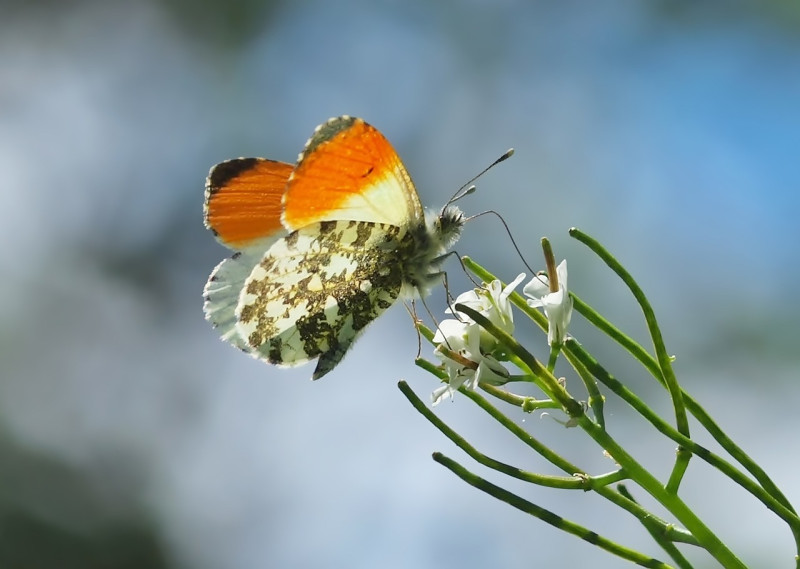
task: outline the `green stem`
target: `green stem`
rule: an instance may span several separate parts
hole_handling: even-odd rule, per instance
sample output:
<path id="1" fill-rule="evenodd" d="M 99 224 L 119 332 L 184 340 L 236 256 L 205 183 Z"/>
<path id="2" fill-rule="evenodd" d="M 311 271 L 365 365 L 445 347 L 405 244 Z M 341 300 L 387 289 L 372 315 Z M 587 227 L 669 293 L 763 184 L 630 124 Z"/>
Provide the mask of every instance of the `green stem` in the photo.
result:
<path id="1" fill-rule="evenodd" d="M 647 492 L 676 517 L 688 531 L 692 533 L 707 551 L 725 568 L 746 569 L 744 564 L 725 545 L 694 513 L 677 495 L 669 493 L 653 475 L 643 467 L 630 455 L 605 431 L 599 428 L 596 423 L 583 416 L 578 419 L 579 424 L 590 437 L 596 441 L 601 448 L 605 449 L 614 460 Z"/>
<path id="2" fill-rule="evenodd" d="M 697 455 L 743 487 L 773 511 L 790 526 L 795 541 L 797 553 L 800 553 L 800 519 L 790 502 L 761 467 L 722 430 L 702 406 L 687 391 L 682 391 L 683 398 L 688 410 L 724 450 L 753 476 L 760 486 L 754 484 L 737 469 L 709 451 L 701 455 L 696 447 L 691 449 Z M 573 306 L 584 317 L 616 341 L 648 370 L 664 386 L 664 381 L 656 360 L 642 347 L 591 308 L 577 297 L 573 296 Z M 662 430 L 657 424 L 653 423 L 662 433 L 679 442 L 675 432 L 668 425 L 666 430 Z M 516 299 L 512 294 L 511 301 L 522 310 L 529 308 L 523 299 Z M 570 340 L 565 348 L 565 353 L 579 345 Z"/>
<path id="3" fill-rule="evenodd" d="M 681 444 L 693 443 L 688 437 L 688 422 L 685 412 L 687 406 L 692 410 L 691 403 L 684 407 L 683 400 L 684 392 L 677 385 L 671 365 L 670 359 L 664 346 L 660 331 L 655 320 L 652 316 L 652 309 L 643 294 L 639 295 L 641 292 L 627 273 L 623 270 L 620 276 L 627 277 L 626 282 L 632 289 L 646 314 L 647 321 L 650 328 L 658 359 L 655 363 L 654 375 L 664 381 L 672 397 L 673 405 L 675 409 L 676 419 L 679 429 L 677 434 L 682 436 L 676 439 Z M 677 497 L 665 488 L 660 487 L 654 478 L 655 486 L 650 488 L 643 484 L 643 486 L 649 493 L 658 492 L 659 495 L 653 494 L 658 500 L 658 495 L 663 499 L 667 501 L 676 500 L 676 505 L 678 509 L 685 508 L 686 511 L 680 512 L 673 511 L 679 519 L 688 514 L 691 525 L 695 526 L 700 520 L 692 520 L 693 513 L 687 509 Z M 709 546 L 707 539 L 710 533 L 711 541 L 710 544 L 713 548 L 709 550 L 716 556 L 721 556 L 727 560 L 733 566 L 741 566 L 740 562 L 723 546 L 720 550 L 715 543 L 716 537 L 708 531 L 706 527 L 704 532 L 703 525 L 699 535 L 689 524 L 684 521 L 687 526 L 697 536 L 703 538 L 699 540 Z M 535 311 L 529 309 L 524 301 L 517 295 L 513 295 L 512 300 L 545 330 L 546 328 L 546 320 L 542 315 Z M 582 410 L 578 410 L 573 407 L 565 407 L 565 409 L 571 417 L 579 417 L 582 426 L 587 425 L 590 430 L 598 429 L 598 425 L 594 424 L 582 415 Z M 787 501 L 786 505 L 778 504 L 777 513 L 786 519 L 791 524 L 793 524 L 793 512 Z M 676 463 L 676 467 L 673 471 L 672 482 L 672 490 L 676 487 L 685 468 L 683 460 L 679 463 Z M 563 405 L 566 399 L 560 395 L 556 389 L 550 394 Z M 767 485 L 771 487 L 771 492 L 775 491 L 779 497 L 779 501 L 785 501 L 785 497 L 777 491 L 777 488 L 769 481 Z M 534 361 L 531 370 L 538 375 L 541 373 L 540 366 Z M 492 277 L 486 277 L 480 274 L 482 272 L 487 275 L 489 274 L 481 269 L 473 272 L 488 281 Z M 526 365 L 531 365 L 531 361 L 526 358 L 524 354 L 518 353 L 516 354 L 525 361 Z M 740 473 L 735 469 L 731 467 L 726 473 L 735 476 Z M 715 427 L 714 423 L 706 415 L 701 421 L 701 423 L 707 422 Z M 687 445 L 687 447 L 696 452 L 698 451 L 698 445 Z M 754 464 L 748 465 L 748 469 L 752 468 L 758 472 L 760 469 Z M 732 446 L 732 441 L 723 444 L 723 448 L 727 448 Z M 739 482 L 745 485 L 750 481 L 745 478 Z M 706 459 L 714 457 L 706 451 Z M 721 461 L 720 466 L 728 464 Z M 786 518 L 787 510 L 790 515 Z M 615 261 L 611 259 L 611 266 Z M 764 502 L 769 506 L 768 500 Z M 602 437 L 599 433 L 595 436 Z M 700 409 L 694 409 L 701 411 L 703 410 L 697 406 Z M 738 449 L 734 444 L 733 448 Z M 571 399 L 567 396 L 567 401 Z M 722 434 L 719 430 L 717 434 Z M 786 511 L 781 512 L 781 508 Z M 703 411 L 700 416 L 704 415 Z M 465 265 L 470 266 L 466 262 Z M 617 271 L 619 275 L 621 271 Z M 752 491 L 752 487 L 748 488 Z"/>
<path id="4" fill-rule="evenodd" d="M 597 385 L 597 381 L 583 364 L 569 352 L 564 351 L 565 356 L 570 364 L 577 372 L 588 392 L 588 403 L 598 424 L 601 428 L 605 428 L 604 413 L 604 404 L 605 398 L 600 392 Z"/>
<path id="5" fill-rule="evenodd" d="M 433 454 L 434 460 L 449 469 L 460 478 L 472 486 L 567 533 L 574 535 L 606 551 L 644 567 L 659 569 L 669 569 L 670 566 L 658 560 L 636 551 L 618 544 L 590 530 L 522 498 L 472 473 L 456 462 L 442 454 L 437 452 Z"/>
<path id="6" fill-rule="evenodd" d="M 428 327 L 420 321 L 416 321 L 416 327 L 419 332 L 426 340 L 432 344 L 435 333 Z"/>
<path id="7" fill-rule="evenodd" d="M 761 467 L 723 431 L 699 403 L 683 389 L 681 393 L 688 410 L 719 444 L 757 480 L 759 484 L 785 508 L 795 515 L 795 510 L 785 496 Z M 645 367 L 660 383 L 666 387 L 658 362 L 642 347 L 622 332 L 578 297 L 571 293 L 575 310 L 618 343 Z M 547 318 L 535 309 L 531 308 L 523 297 L 515 292 L 509 297 L 513 304 L 535 322 L 543 331 L 547 331 Z M 464 256 L 463 261 L 465 267 L 485 282 L 492 282 L 496 277 L 470 258 Z M 798 534 L 797 542 L 800 553 L 800 534 Z M 568 354 L 569 345 L 566 348 Z"/>
<path id="8" fill-rule="evenodd" d="M 789 501 L 762 468 L 721 429 L 713 419 L 697 401 L 684 390 L 682 394 L 688 410 L 723 449 L 727 452 L 749 472 L 750 472 L 763 488 L 790 510 L 795 511 Z M 645 349 L 573 294 L 573 307 L 585 318 L 617 342 L 646 368 L 657 379 L 664 385 L 657 362 Z M 522 308 L 519 304 L 515 302 L 518 307 Z"/>
<path id="9" fill-rule="evenodd" d="M 692 454 L 690 450 L 685 447 L 681 446 L 676 451 L 676 460 L 670 475 L 670 477 L 666 485 L 666 490 L 671 493 L 677 494 L 682 479 L 688 467 Z"/>
<path id="10" fill-rule="evenodd" d="M 417 358 L 414 364 L 439 378 L 441 380 L 447 380 L 447 374 L 442 368 L 435 364 L 423 358 Z"/>
<path id="11" fill-rule="evenodd" d="M 557 361 L 558 355 L 560 352 L 561 348 L 560 344 L 556 346 L 552 346 L 551 348 L 547 366 L 548 371 L 553 373 Z"/>
<path id="12" fill-rule="evenodd" d="M 590 477 L 580 471 L 578 467 L 572 464 L 540 442 L 493 406 L 484 398 L 472 390 L 466 390 L 462 388 L 460 392 L 469 398 L 525 444 L 563 471 L 573 475 L 579 475 L 583 482 L 582 489 L 592 490 L 633 515 L 643 523 L 648 522 L 659 527 L 660 533 L 672 541 L 686 543 L 698 546 L 700 545 L 691 534 L 660 519 L 633 501 L 627 500 L 607 486 L 628 476 L 621 469 L 608 474 Z M 402 381 L 400 387 L 415 407 L 427 418 L 433 416 L 410 389 L 406 390 Z M 444 380 L 446 376 L 442 369 L 424 360 L 418 359 L 416 364 Z M 488 393 L 496 392 L 508 393 L 496 387 L 488 385 L 480 385 Z M 548 403 L 548 408 L 562 408 L 555 401 L 542 401 L 537 403 Z M 525 406 L 528 399 L 513 395 L 516 399 L 525 400 L 522 404 L 522 410 L 526 410 Z M 412 397 L 419 402 L 415 405 Z M 511 403 L 517 405 L 518 400 Z"/>
<path id="13" fill-rule="evenodd" d="M 480 452 L 433 413 L 417 396 L 405 381 L 401 381 L 397 385 L 413 407 L 450 440 L 480 464 L 514 478 L 542 486 L 562 489 L 587 490 L 587 482 L 580 477 L 572 476 L 567 477 L 542 475 L 529 472 L 496 460 Z M 623 476 L 618 476 L 605 482 L 606 484 L 622 480 Z"/>
<path id="14" fill-rule="evenodd" d="M 457 303 L 455 309 L 469 317 L 516 355 L 527 365 L 532 373 L 541 379 L 548 388 L 548 395 L 557 400 L 571 419 L 577 420 L 580 426 L 627 471 L 629 475 L 666 508 L 692 533 L 709 553 L 726 568 L 745 568 L 741 562 L 686 505 L 678 496 L 670 493 L 645 469 L 640 465 L 600 427 L 585 415 L 582 405 L 570 396 L 555 378 L 523 347 L 510 335 L 496 326 L 484 316 L 471 308 Z"/>
<path id="15" fill-rule="evenodd" d="M 579 474 L 584 475 L 584 471 L 578 466 L 572 463 L 548 447 L 522 428 L 492 405 L 486 399 L 476 392 L 472 390 L 464 390 L 460 392 L 473 401 L 499 423 L 513 434 L 525 444 L 546 460 L 564 472 L 571 475 Z M 593 478 L 589 477 L 588 489 L 593 489 L 592 482 Z M 583 489 L 587 489 L 586 483 Z"/>
<path id="16" fill-rule="evenodd" d="M 644 527 L 653 538 L 675 562 L 680 569 L 692 569 L 691 565 L 671 540 L 661 532 L 662 527 L 660 524 L 654 523 L 650 518 L 642 521 Z M 635 503 L 636 501 L 626 488 L 624 484 L 619 484 L 617 487 L 620 494 L 627 499 Z"/>
<path id="17" fill-rule="evenodd" d="M 514 394 L 502 388 L 488 384 L 481 384 L 480 387 L 487 393 L 500 400 L 520 408 L 527 413 L 531 413 L 536 410 L 543 409 L 560 409 L 561 407 L 557 402 L 550 399 L 538 400 L 532 397 L 525 397 Z"/>
<path id="18" fill-rule="evenodd" d="M 682 389 L 682 396 L 688 410 L 719 444 L 756 479 L 761 486 L 756 485 L 731 464 L 677 432 L 631 392 L 598 365 L 602 375 L 592 374 L 640 413 L 658 430 L 681 445 L 689 445 L 691 451 L 733 480 L 758 499 L 789 525 L 794 537 L 797 551 L 800 552 L 800 519 L 788 500 L 760 466 L 751 459 L 716 423 L 698 402 Z M 616 341 L 632 355 L 656 378 L 665 385 L 658 363 L 646 350 L 623 333 L 576 296 L 572 295 L 575 310 Z M 513 292 L 509 299 L 545 331 L 547 330 L 547 320 L 541 313 L 528 306 L 524 298 Z M 494 276 L 469 258 L 464 258 L 465 266 L 484 281 L 490 282 Z M 565 354 L 569 355 L 573 350 L 597 364 L 573 338 L 564 345 Z"/>
<path id="19" fill-rule="evenodd" d="M 572 354 L 581 361 L 596 378 L 638 412 L 660 432 L 719 470 L 758 499 L 768 508 L 789 524 L 793 531 L 800 528 L 800 521 L 794 512 L 784 505 L 728 462 L 709 450 L 681 434 L 654 412 L 637 396 L 603 368 L 592 356 L 588 354 L 576 340 L 570 338 L 565 345 L 565 352 Z"/>
<path id="20" fill-rule="evenodd" d="M 644 293 L 628 271 L 601 245 L 594 239 L 576 228 L 572 228 L 569 232 L 572 237 L 585 244 L 609 266 L 621 279 L 628 287 L 638 302 L 644 315 L 653 343 L 658 363 L 672 401 L 676 418 L 676 425 L 679 432 L 687 437 L 690 436 L 688 420 L 682 396 L 682 391 L 672 368 L 671 359 L 666 349 L 653 309 Z"/>
<path id="21" fill-rule="evenodd" d="M 611 478 L 607 475 L 587 477 L 582 474 L 578 467 L 570 463 L 541 443 L 528 432 L 502 413 L 477 392 L 470 390 L 465 390 L 461 392 L 473 401 L 493 418 L 521 441 L 563 471 L 570 474 L 581 474 L 586 480 L 586 490 L 592 490 L 630 513 L 642 522 L 646 519 L 650 519 L 661 526 L 661 532 L 672 540 L 699 546 L 699 542 L 688 532 L 658 518 L 638 504 L 625 499 L 606 484 Z M 613 472 L 614 478 L 623 475 L 624 470 L 620 470 L 618 474 Z"/>

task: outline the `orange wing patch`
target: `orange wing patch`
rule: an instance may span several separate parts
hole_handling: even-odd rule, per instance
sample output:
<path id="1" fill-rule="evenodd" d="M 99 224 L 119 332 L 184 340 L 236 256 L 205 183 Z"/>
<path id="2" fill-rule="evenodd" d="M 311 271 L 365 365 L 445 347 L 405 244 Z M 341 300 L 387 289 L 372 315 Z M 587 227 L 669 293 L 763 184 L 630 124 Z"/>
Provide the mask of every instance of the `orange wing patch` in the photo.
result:
<path id="1" fill-rule="evenodd" d="M 333 220 L 346 220 L 384 222 L 400 225 L 410 218 L 422 218 L 422 208 L 412 181 L 396 152 L 386 138 L 376 129 L 360 119 L 344 116 L 329 121 L 318 127 L 308 142 L 288 182 L 284 198 L 283 224 L 288 230 L 295 230 L 320 221 Z"/>
<path id="2" fill-rule="evenodd" d="M 274 235 L 284 229 L 281 223 L 282 199 L 289 178 L 294 168 L 291 164 L 259 158 L 239 158 L 220 163 L 212 168 L 207 179 L 204 209 L 205 224 L 225 246 L 237 250 L 242 250 L 264 238 Z"/>

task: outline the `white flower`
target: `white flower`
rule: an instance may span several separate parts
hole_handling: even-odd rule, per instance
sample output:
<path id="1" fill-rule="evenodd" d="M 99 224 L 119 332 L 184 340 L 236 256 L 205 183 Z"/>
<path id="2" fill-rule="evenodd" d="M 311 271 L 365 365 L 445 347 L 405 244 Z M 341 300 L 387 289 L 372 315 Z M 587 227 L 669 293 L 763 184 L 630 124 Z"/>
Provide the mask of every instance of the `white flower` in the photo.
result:
<path id="1" fill-rule="evenodd" d="M 432 405 L 437 406 L 447 395 L 452 399 L 456 391 L 463 385 L 474 389 L 476 386 L 476 370 L 469 367 L 463 366 L 453 360 L 447 358 L 442 354 L 437 352 L 437 356 L 442 358 L 448 377 L 447 382 L 435 389 L 431 395 Z"/>
<path id="2" fill-rule="evenodd" d="M 497 340 L 465 314 L 459 313 L 460 319 L 447 319 L 440 323 L 433 340 L 437 344 L 459 355 L 459 360 L 452 359 L 444 350 L 437 349 L 434 354 L 441 359 L 448 374 L 448 383 L 436 389 L 432 395 L 433 405 L 437 404 L 447 395 L 451 396 L 463 385 L 474 389 L 482 381 L 501 384 L 508 380 L 508 371 L 491 354 L 497 347 Z M 499 328 L 513 335 L 514 328 L 511 306 L 508 298 L 515 288 L 525 277 L 524 272 L 505 287 L 496 279 L 484 289 L 476 289 L 463 293 L 456 299 L 455 304 L 462 304 L 478 312 Z M 446 309 L 447 313 L 453 314 L 453 309 Z"/>
<path id="3" fill-rule="evenodd" d="M 434 344 L 442 344 L 451 350 L 460 353 L 468 358 L 479 357 L 481 352 L 480 347 L 480 330 L 478 325 L 465 317 L 464 320 L 448 319 L 443 321 L 439 324 L 433 339 Z"/>
<path id="4" fill-rule="evenodd" d="M 507 299 L 519 283 L 525 278 L 525 273 L 520 273 L 516 279 L 503 288 L 499 280 L 492 281 L 485 289 L 474 289 L 460 295 L 456 301 L 457 304 L 463 304 L 481 313 L 491 320 L 496 325 L 502 327 L 511 326 L 508 331 L 513 331 L 513 318 L 511 310 L 511 304 Z M 449 308 L 447 312 L 453 312 Z"/>
<path id="5" fill-rule="evenodd" d="M 481 381 L 495 384 L 504 384 L 508 379 L 508 372 L 498 361 L 491 356 L 483 356 L 478 363 L 476 369 L 471 366 L 466 366 L 447 357 L 437 350 L 437 356 L 442 359 L 448 374 L 448 381 L 433 391 L 431 397 L 433 406 L 437 405 L 448 396 L 452 399 L 455 393 L 462 386 L 475 390 Z"/>
<path id="6" fill-rule="evenodd" d="M 551 291 L 547 276 L 536 276 L 523 288 L 523 294 L 529 297 L 528 304 L 532 307 L 542 307 L 549 323 L 548 336 L 548 344 L 551 346 L 563 344 L 571 318 L 573 304 L 567 288 L 567 263 L 564 259 L 556 269 L 558 287 L 557 291 Z"/>
<path id="7" fill-rule="evenodd" d="M 510 283 L 503 288 L 500 280 L 494 280 L 485 288 L 471 290 L 459 295 L 454 304 L 462 304 L 478 312 L 500 329 L 510 334 L 514 332 L 513 314 L 511 308 L 511 304 L 508 297 L 525 277 L 525 273 L 521 273 Z M 484 353 L 491 352 L 497 344 L 497 340 L 479 327 L 473 333 L 479 330 L 481 332 L 480 345 Z M 459 313 L 460 320 L 473 324 L 475 323 L 465 314 Z M 453 310 L 449 307 L 446 312 L 452 314 Z M 441 336 L 437 331 L 437 337 Z M 438 341 L 435 336 L 434 342 Z"/>

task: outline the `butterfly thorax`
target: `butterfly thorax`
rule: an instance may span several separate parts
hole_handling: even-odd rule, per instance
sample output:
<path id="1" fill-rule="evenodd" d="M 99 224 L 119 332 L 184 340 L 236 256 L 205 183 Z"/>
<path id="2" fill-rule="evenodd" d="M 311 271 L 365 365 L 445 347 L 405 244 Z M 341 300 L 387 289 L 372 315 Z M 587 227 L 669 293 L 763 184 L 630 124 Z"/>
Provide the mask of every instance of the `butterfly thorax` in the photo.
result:
<path id="1" fill-rule="evenodd" d="M 436 213 L 428 212 L 423 222 L 410 228 L 403 240 L 405 251 L 402 256 L 405 265 L 401 271 L 404 277 L 402 296 L 409 298 L 427 295 L 432 287 L 441 282 L 442 274 L 441 266 L 445 259 L 451 246 L 459 239 L 464 223 L 464 215 L 457 207 L 449 206 Z"/>

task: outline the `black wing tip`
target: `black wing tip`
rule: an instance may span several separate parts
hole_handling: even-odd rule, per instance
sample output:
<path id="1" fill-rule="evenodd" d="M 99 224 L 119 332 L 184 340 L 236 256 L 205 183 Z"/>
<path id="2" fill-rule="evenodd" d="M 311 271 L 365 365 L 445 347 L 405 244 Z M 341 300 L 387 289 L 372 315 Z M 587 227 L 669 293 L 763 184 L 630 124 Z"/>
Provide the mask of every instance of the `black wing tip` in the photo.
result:
<path id="1" fill-rule="evenodd" d="M 244 172 L 251 170 L 255 165 L 264 160 L 261 158 L 236 158 L 219 163 L 212 167 L 209 173 L 206 186 L 210 194 L 214 193 Z"/>
<path id="2" fill-rule="evenodd" d="M 364 122 L 362 119 L 348 115 L 343 115 L 331 118 L 316 127 L 312 135 L 308 140 L 303 150 L 298 158 L 298 162 L 302 161 L 304 157 L 312 153 L 316 148 L 332 139 L 341 132 L 351 128 L 353 124 L 360 122 Z"/>

